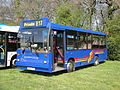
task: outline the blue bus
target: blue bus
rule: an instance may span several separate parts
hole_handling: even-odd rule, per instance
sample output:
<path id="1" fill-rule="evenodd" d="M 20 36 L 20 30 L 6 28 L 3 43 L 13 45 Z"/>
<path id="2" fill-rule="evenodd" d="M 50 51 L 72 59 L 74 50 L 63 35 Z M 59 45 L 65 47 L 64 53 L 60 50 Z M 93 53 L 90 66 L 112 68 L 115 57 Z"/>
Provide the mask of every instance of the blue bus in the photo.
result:
<path id="1" fill-rule="evenodd" d="M 50 73 L 62 70 L 66 70 L 69 72 L 70 72 L 74 71 L 76 67 L 78 67 L 90 64 L 98 65 L 99 63 L 100 62 L 105 61 L 107 58 L 106 39 L 106 33 L 99 32 L 90 30 L 73 27 L 64 25 L 57 24 L 50 22 L 50 20 L 46 18 L 40 18 L 42 19 L 25 20 L 21 21 L 20 24 L 20 28 L 18 34 L 18 36 L 20 40 L 20 47 L 17 51 L 17 59 L 16 64 L 17 68 L 26 70 L 30 70 L 37 71 L 46 72 Z"/>

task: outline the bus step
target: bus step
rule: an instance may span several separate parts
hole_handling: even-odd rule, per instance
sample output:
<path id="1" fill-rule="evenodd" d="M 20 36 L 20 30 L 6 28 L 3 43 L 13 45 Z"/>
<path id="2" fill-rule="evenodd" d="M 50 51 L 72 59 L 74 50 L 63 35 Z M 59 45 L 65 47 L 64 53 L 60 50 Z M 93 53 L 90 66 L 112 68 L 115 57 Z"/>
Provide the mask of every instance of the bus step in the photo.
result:
<path id="1" fill-rule="evenodd" d="M 66 68 L 57 66 L 53 72 L 61 71 L 62 70 L 66 70 L 64 69 Z"/>

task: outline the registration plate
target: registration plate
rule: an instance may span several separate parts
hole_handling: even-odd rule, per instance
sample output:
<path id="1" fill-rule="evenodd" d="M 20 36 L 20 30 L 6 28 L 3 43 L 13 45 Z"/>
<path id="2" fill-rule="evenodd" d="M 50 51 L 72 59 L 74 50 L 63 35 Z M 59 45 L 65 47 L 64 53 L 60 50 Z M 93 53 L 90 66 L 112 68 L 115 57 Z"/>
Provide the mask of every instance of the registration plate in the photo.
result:
<path id="1" fill-rule="evenodd" d="M 35 68 L 29 67 L 27 67 L 27 70 L 35 70 Z"/>

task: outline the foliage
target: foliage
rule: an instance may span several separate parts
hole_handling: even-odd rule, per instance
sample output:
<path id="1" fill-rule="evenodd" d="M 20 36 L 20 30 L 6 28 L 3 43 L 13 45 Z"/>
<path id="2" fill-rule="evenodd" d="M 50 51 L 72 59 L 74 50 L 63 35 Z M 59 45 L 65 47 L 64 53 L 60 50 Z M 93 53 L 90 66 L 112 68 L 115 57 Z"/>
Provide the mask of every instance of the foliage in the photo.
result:
<path id="1" fill-rule="evenodd" d="M 55 11 L 54 13 L 55 8 L 59 6 L 60 3 L 61 5 L 61 2 L 65 2 L 68 0 L 51 0 L 53 1 L 49 0 L 0 0 L 0 23 L 9 24 L 14 23 L 14 25 L 19 25 L 19 23 L 21 20 L 32 19 L 44 18 L 48 18 L 52 19 L 50 18 L 54 17 L 54 15 Z M 12 22 L 9 22 L 10 21 Z"/>
<path id="2" fill-rule="evenodd" d="M 106 30 L 109 32 L 108 35 L 108 51 L 109 59 L 116 60 L 120 60 L 120 16 L 118 13 L 118 16 L 113 17 L 113 19 L 108 22 Z"/>
<path id="3" fill-rule="evenodd" d="M 66 4 L 62 5 L 56 9 L 56 23 L 61 24 L 67 25 L 70 26 L 78 27 L 82 27 L 84 22 L 84 16 L 85 14 L 83 9 L 79 6 L 79 7 L 73 4 Z"/>

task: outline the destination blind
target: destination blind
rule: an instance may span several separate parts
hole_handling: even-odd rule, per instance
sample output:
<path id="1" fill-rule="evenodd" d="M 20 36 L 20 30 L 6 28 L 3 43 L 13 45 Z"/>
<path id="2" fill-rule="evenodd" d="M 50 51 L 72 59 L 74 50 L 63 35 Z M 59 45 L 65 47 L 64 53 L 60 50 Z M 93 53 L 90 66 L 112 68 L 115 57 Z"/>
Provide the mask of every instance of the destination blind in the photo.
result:
<path id="1" fill-rule="evenodd" d="M 29 21 L 23 22 L 23 26 L 25 27 L 29 27 L 38 26 L 42 26 L 43 25 L 43 21 L 42 20 L 38 20 L 36 21 Z"/>

